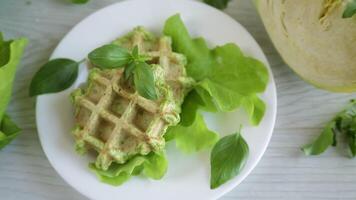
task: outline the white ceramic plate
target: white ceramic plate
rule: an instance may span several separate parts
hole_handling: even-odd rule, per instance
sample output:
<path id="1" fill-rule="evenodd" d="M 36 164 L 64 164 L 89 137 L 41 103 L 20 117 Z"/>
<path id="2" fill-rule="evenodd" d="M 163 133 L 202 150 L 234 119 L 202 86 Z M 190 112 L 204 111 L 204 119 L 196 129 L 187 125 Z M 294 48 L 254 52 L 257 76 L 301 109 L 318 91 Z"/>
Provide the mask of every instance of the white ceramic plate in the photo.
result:
<path id="1" fill-rule="evenodd" d="M 115 187 L 101 183 L 87 167 L 92 158 L 82 157 L 75 152 L 73 139 L 70 133 L 73 126 L 73 109 L 68 96 L 71 91 L 87 79 L 87 71 L 84 65 L 80 68 L 79 77 L 73 87 L 61 93 L 39 96 L 37 102 L 37 125 L 42 147 L 50 162 L 59 174 L 72 186 L 86 196 L 92 199 L 171 199 L 214 199 L 218 198 L 238 185 L 251 171 L 256 165 L 265 151 L 271 137 L 276 117 L 276 91 L 271 70 L 270 74 L 270 82 L 266 91 L 262 96 L 267 105 L 267 112 L 261 124 L 257 127 L 249 127 L 246 115 L 242 111 L 226 114 L 205 116 L 209 127 L 223 134 L 231 134 L 239 128 L 240 124 L 244 124 L 243 135 L 250 146 L 250 155 L 245 168 L 239 176 L 215 190 L 210 190 L 209 185 L 210 174 L 209 151 L 202 152 L 192 155 L 184 155 L 176 149 L 174 144 L 168 144 L 169 169 L 165 177 L 159 181 L 154 181 L 138 177 L 133 178 L 128 182 L 119 187 Z M 192 36 L 203 36 L 212 45 L 220 45 L 230 41 L 239 45 L 246 54 L 258 58 L 268 66 L 267 60 L 258 44 L 240 24 L 222 12 L 198 2 L 183 0 L 131 0 L 114 4 L 98 11 L 86 18 L 72 29 L 63 39 L 54 51 L 51 58 L 64 57 L 81 60 L 93 49 L 111 41 L 117 37 L 128 32 L 136 26 L 142 25 L 159 35 L 166 19 L 173 14 L 180 13 Z"/>

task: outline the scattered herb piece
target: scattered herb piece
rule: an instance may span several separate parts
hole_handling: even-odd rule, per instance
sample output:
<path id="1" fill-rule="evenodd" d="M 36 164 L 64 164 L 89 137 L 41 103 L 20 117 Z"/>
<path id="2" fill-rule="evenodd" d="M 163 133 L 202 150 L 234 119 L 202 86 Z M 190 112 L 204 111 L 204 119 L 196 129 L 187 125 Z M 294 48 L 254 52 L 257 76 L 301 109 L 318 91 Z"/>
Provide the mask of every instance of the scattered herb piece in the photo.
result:
<path id="1" fill-rule="evenodd" d="M 248 145 L 244 139 L 241 135 L 240 130 L 239 132 L 222 138 L 217 142 L 213 149 L 211 153 L 211 176 L 210 181 L 211 179 L 210 185 L 211 189 L 214 189 L 225 183 L 233 178 L 239 174 L 244 167 L 246 163 L 249 153 L 249 149 Z"/>
<path id="2" fill-rule="evenodd" d="M 350 18 L 354 15 L 356 14 L 356 0 L 350 0 L 346 5 L 346 7 L 342 17 L 345 18 Z"/>
<path id="3" fill-rule="evenodd" d="M 204 2 L 216 8 L 221 9 L 225 9 L 228 5 L 228 3 L 232 0 L 204 0 Z"/>
<path id="4" fill-rule="evenodd" d="M 30 96 L 34 96 L 43 94 L 48 93 L 52 93 L 59 92 L 68 88 L 74 83 L 77 77 L 78 73 L 78 69 L 79 63 L 70 59 L 62 58 L 58 58 L 53 60 L 52 60 L 45 64 L 40 69 L 35 75 L 31 82 L 30 87 Z"/>
<path id="5" fill-rule="evenodd" d="M 302 149 L 306 155 L 318 155 L 324 152 L 330 145 L 336 146 L 336 138 L 337 134 L 340 134 L 347 139 L 352 158 L 356 156 L 356 101 L 351 99 L 351 103 L 347 106 L 345 110 L 338 114 L 325 128 L 319 137 L 312 143 L 302 148 Z"/>

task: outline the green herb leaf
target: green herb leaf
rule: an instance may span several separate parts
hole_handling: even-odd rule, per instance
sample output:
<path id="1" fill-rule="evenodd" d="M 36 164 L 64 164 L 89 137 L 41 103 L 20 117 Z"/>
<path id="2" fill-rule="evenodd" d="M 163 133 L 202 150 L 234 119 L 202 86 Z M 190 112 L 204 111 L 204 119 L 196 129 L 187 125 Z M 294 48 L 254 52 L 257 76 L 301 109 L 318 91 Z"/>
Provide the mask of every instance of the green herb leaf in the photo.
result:
<path id="1" fill-rule="evenodd" d="M 239 132 L 224 137 L 217 142 L 213 149 L 211 153 L 211 171 L 210 188 L 214 189 L 225 183 L 233 178 L 239 174 L 244 167 L 246 163 L 249 153 L 249 149 L 248 145 Z"/>
<path id="2" fill-rule="evenodd" d="M 70 0 L 72 3 L 77 4 L 84 4 L 90 1 L 88 0 Z"/>
<path id="3" fill-rule="evenodd" d="M 92 63 L 96 66 L 100 68 L 109 69 L 124 67 L 127 64 L 132 61 L 132 56 L 128 50 L 127 49 L 114 44 L 109 44 L 98 48 L 89 53 L 88 57 L 91 62 Z"/>
<path id="4" fill-rule="evenodd" d="M 231 0 L 204 0 L 204 2 L 216 8 L 220 9 L 224 9 L 226 8 L 228 4 Z"/>
<path id="5" fill-rule="evenodd" d="M 345 10 L 342 17 L 345 18 L 349 18 L 356 14 L 356 0 L 349 0 L 349 1 L 346 6 Z"/>
<path id="6" fill-rule="evenodd" d="M 68 59 L 62 58 L 58 58 L 48 62 L 40 68 L 40 69 L 35 75 L 31 82 L 30 87 L 30 96 L 34 96 L 49 93 L 53 93 L 62 91 L 70 87 L 75 81 L 78 75 L 78 68 L 79 64 L 75 61 Z"/>
<path id="7" fill-rule="evenodd" d="M 156 92 L 154 78 L 151 66 L 144 62 L 141 62 L 136 64 L 134 71 L 134 81 L 135 87 L 139 94 L 144 97 L 148 99 L 154 100 L 158 98 Z"/>
<path id="8" fill-rule="evenodd" d="M 336 140 L 336 135 L 341 134 L 341 136 L 345 137 L 348 142 L 352 158 L 356 156 L 356 101 L 351 99 L 351 103 L 346 107 L 344 111 L 340 112 L 324 129 L 320 136 L 311 144 L 304 147 L 303 150 L 306 155 L 318 155 L 324 152 L 330 145 L 336 146 L 337 141 Z"/>
<path id="9" fill-rule="evenodd" d="M 210 75 L 200 83 L 200 86 L 206 90 L 211 96 L 219 109 L 220 110 L 225 112 L 234 110 L 240 106 L 244 98 L 264 91 L 267 85 L 269 76 L 266 67 L 262 63 L 255 59 L 244 56 L 239 48 L 234 44 L 227 44 L 223 46 L 215 48 L 213 52 L 216 62 Z"/>
<path id="10" fill-rule="evenodd" d="M 138 175 L 142 173 L 146 176 L 150 178 L 158 180 L 162 178 L 167 171 L 168 163 L 164 151 L 160 153 L 151 153 L 145 156 L 137 156 L 131 159 L 127 162 L 125 164 L 121 164 L 113 163 L 107 171 L 103 170 L 96 167 L 95 164 L 90 164 L 89 167 L 92 171 L 96 173 L 97 177 L 103 182 L 111 185 L 118 186 L 129 180 L 133 176 Z"/>
<path id="11" fill-rule="evenodd" d="M 302 148 L 302 149 L 306 156 L 307 155 L 318 155 L 322 153 L 330 146 L 334 143 L 334 139 L 335 137 L 333 129 L 335 128 L 336 124 L 334 121 L 327 125 L 327 126 L 323 131 L 319 137 L 312 143 Z"/>
<path id="12" fill-rule="evenodd" d="M 0 122 L 0 149 L 4 148 L 7 144 L 8 144 L 18 135 L 21 130 L 10 118 L 6 113 Z"/>
<path id="13" fill-rule="evenodd" d="M 179 13 L 169 18 L 166 22 L 164 28 L 164 34 L 171 37 L 173 42 L 172 44 L 175 51 L 183 54 L 188 58 L 188 63 L 186 67 L 188 75 L 193 78 L 197 81 L 199 81 L 206 77 L 210 72 L 211 67 L 213 62 L 213 58 L 211 54 L 210 50 L 207 46 L 205 41 L 203 38 L 191 39 L 189 33 L 181 19 Z"/>
<path id="14" fill-rule="evenodd" d="M 197 113 L 195 118 L 193 122 L 190 126 L 185 126 L 179 125 L 171 127 L 167 130 L 165 138 L 169 140 L 175 139 L 176 145 L 178 149 L 185 153 L 191 153 L 210 148 L 216 143 L 218 139 L 218 135 L 214 132 L 208 129 L 201 114 Z"/>

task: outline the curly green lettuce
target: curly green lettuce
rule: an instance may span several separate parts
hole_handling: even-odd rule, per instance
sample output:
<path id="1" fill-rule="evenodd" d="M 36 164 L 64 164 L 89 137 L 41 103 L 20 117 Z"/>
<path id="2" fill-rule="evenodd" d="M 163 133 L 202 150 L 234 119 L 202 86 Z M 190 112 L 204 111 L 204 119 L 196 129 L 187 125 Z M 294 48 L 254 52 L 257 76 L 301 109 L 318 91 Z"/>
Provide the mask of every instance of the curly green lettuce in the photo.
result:
<path id="1" fill-rule="evenodd" d="M 230 112 L 242 107 L 249 116 L 251 125 L 258 125 L 261 121 L 264 115 L 266 107 L 264 102 L 259 98 L 258 94 L 264 92 L 269 80 L 269 76 L 268 71 L 264 64 L 253 58 L 244 55 L 240 49 L 236 44 L 230 43 L 210 49 L 203 38 L 192 38 L 178 14 L 167 19 L 164 29 L 164 34 L 172 38 L 174 51 L 181 53 L 187 56 L 188 62 L 186 68 L 188 75 L 195 79 L 197 83 L 195 87 L 187 96 L 182 106 L 181 121 L 178 126 L 172 127 L 167 131 L 166 140 L 175 140 L 177 147 L 184 152 L 188 153 L 212 147 L 216 143 L 217 139 L 214 133 L 207 128 L 203 118 L 199 115 L 199 110 L 211 112 Z"/>
<path id="2" fill-rule="evenodd" d="M 90 164 L 89 167 L 97 176 L 102 182 L 115 186 L 121 185 L 130 179 L 131 177 L 141 175 L 141 174 L 147 177 L 152 179 L 157 180 L 161 179 L 165 174 L 169 165 L 164 152 L 156 153 L 153 152 L 145 156 L 138 156 L 134 157 L 127 162 L 123 164 L 118 164 L 116 163 L 112 164 L 108 170 L 103 170 L 96 167 L 95 164 Z"/>

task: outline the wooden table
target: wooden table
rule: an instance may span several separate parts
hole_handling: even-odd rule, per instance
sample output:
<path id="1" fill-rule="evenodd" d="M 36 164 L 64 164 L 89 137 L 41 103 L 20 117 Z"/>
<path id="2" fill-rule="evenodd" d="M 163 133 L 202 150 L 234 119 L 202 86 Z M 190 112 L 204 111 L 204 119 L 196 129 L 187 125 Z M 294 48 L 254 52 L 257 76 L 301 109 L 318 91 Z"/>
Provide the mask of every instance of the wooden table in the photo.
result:
<path id="1" fill-rule="evenodd" d="M 330 149 L 320 157 L 305 157 L 299 148 L 310 141 L 319 134 L 323 126 L 328 121 L 352 98 L 356 98 L 356 94 L 334 94 L 319 90 L 305 83 L 290 70 L 282 60 L 272 45 L 252 4 L 249 0 L 235 0 L 225 12 L 233 17 L 248 29 L 262 47 L 270 62 L 276 81 L 278 93 L 278 113 L 277 122 L 272 140 L 262 160 L 244 182 L 222 198 L 226 200 L 231 199 L 248 199 L 252 200 L 265 199 L 278 200 L 311 199 L 315 200 L 338 199 L 356 199 L 356 160 L 347 158 L 343 147 Z M 25 35 L 30 41 L 20 67 L 17 74 L 12 102 L 9 108 L 9 112 L 23 129 L 22 134 L 13 142 L 0 152 L 0 199 L 25 199 L 29 200 L 48 199 L 86 199 L 78 193 L 62 180 L 50 165 L 41 148 L 36 130 L 35 119 L 35 98 L 28 98 L 28 88 L 32 77 L 42 64 L 48 60 L 49 56 L 62 37 L 78 22 L 91 13 L 118 0 L 93 0 L 85 5 L 73 5 L 64 0 L 0 0 L 0 29 L 7 38 L 14 38 Z"/>

